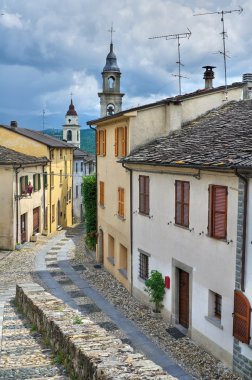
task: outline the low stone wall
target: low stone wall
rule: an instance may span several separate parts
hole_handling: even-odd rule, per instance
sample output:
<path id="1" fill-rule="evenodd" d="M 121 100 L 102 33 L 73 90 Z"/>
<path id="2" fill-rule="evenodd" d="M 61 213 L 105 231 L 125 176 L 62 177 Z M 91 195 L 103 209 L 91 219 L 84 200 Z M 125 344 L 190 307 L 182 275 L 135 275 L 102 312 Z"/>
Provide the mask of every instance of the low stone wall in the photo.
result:
<path id="1" fill-rule="evenodd" d="M 132 347 L 123 343 L 105 330 L 94 323 L 87 317 L 79 314 L 61 301 L 53 296 L 38 285 L 34 284 L 27 284 L 17 285 L 16 290 L 16 302 L 28 318 L 37 328 L 41 332 L 46 343 L 50 345 L 55 354 L 59 354 L 70 376 L 75 379 L 86 380 L 124 380 L 128 379 L 133 380 L 175 380 L 175 378 L 169 375 L 153 362 L 147 359 L 142 354 L 134 353 Z"/>

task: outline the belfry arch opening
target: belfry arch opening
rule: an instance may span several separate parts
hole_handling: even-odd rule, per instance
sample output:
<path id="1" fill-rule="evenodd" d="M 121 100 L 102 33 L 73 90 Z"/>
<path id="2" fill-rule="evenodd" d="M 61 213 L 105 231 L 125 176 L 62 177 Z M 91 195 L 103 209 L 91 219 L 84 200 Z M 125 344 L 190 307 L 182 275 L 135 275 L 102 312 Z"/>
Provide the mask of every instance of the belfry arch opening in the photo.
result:
<path id="1" fill-rule="evenodd" d="M 111 75 L 108 79 L 109 88 L 112 89 L 114 88 L 115 80 L 116 79 L 112 76 Z"/>

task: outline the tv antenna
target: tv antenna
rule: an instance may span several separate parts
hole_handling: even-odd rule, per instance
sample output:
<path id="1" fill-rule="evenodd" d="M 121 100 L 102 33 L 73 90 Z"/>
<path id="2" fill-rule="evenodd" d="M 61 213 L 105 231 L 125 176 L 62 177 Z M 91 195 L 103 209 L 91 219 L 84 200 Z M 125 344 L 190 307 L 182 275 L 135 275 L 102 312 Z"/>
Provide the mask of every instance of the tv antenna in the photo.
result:
<path id="1" fill-rule="evenodd" d="M 178 77 L 179 79 L 179 95 L 181 95 L 181 78 L 188 78 L 186 77 L 181 75 L 181 66 L 184 66 L 181 61 L 180 46 L 180 39 L 185 38 L 189 39 L 192 33 L 191 32 L 189 29 L 188 27 L 188 32 L 175 34 L 166 35 L 150 37 L 148 38 L 151 39 L 165 38 L 166 40 L 177 39 L 178 53 L 178 61 L 175 63 L 179 65 L 178 66 L 179 73 L 177 74 L 173 74 L 173 75 Z"/>
<path id="2" fill-rule="evenodd" d="M 224 66 L 225 86 L 225 97 L 227 101 L 227 69 L 226 58 L 229 57 L 226 53 L 226 45 L 225 41 L 227 37 L 227 34 L 225 30 L 224 15 L 230 13 L 230 14 L 236 12 L 240 14 L 243 12 L 243 8 L 240 6 L 239 5 L 239 9 L 236 9 L 224 11 L 224 10 L 213 12 L 208 12 L 204 13 L 194 14 L 194 16 L 199 16 L 206 15 L 217 14 L 221 15 L 222 28 L 222 32 L 220 34 L 222 35 L 223 47 L 223 52 L 219 51 L 219 53 L 223 55 L 224 62 Z"/>
<path id="3" fill-rule="evenodd" d="M 43 125 L 42 123 L 43 127 L 43 133 L 44 135 L 45 121 L 45 109 L 43 109 L 42 114 L 42 121 Z"/>

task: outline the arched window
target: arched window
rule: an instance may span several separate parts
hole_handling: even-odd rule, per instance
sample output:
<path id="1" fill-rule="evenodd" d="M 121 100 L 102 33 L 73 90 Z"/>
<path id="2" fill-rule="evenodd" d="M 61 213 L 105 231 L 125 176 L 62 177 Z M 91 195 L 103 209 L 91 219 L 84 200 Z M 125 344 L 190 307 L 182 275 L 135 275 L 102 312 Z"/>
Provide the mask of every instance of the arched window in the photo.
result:
<path id="1" fill-rule="evenodd" d="M 79 141 L 79 131 L 77 131 L 77 141 Z"/>
<path id="2" fill-rule="evenodd" d="M 107 105 L 107 115 L 113 115 L 115 111 L 115 107 L 114 104 L 110 103 Z"/>
<path id="3" fill-rule="evenodd" d="M 112 89 L 114 88 L 115 78 L 112 76 L 111 75 L 108 79 L 109 84 L 109 88 Z"/>
<path id="4" fill-rule="evenodd" d="M 67 141 L 72 141 L 72 132 L 73 131 L 69 130 L 67 132 Z"/>

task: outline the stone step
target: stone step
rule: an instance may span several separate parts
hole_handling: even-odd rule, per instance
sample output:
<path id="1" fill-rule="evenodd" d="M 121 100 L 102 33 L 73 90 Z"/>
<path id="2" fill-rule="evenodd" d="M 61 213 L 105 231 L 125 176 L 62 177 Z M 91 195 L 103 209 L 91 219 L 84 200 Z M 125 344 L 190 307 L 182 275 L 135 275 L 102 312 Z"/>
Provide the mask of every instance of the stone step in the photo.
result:
<path id="1" fill-rule="evenodd" d="M 53 379 L 57 378 L 68 379 L 66 376 L 59 374 L 59 368 L 55 366 L 37 366 L 35 367 L 25 367 L 14 368 L 4 369 L 0 369 L 0 379 L 3 380 L 26 380 L 35 379 L 37 380 L 42 378 L 43 379 Z"/>

